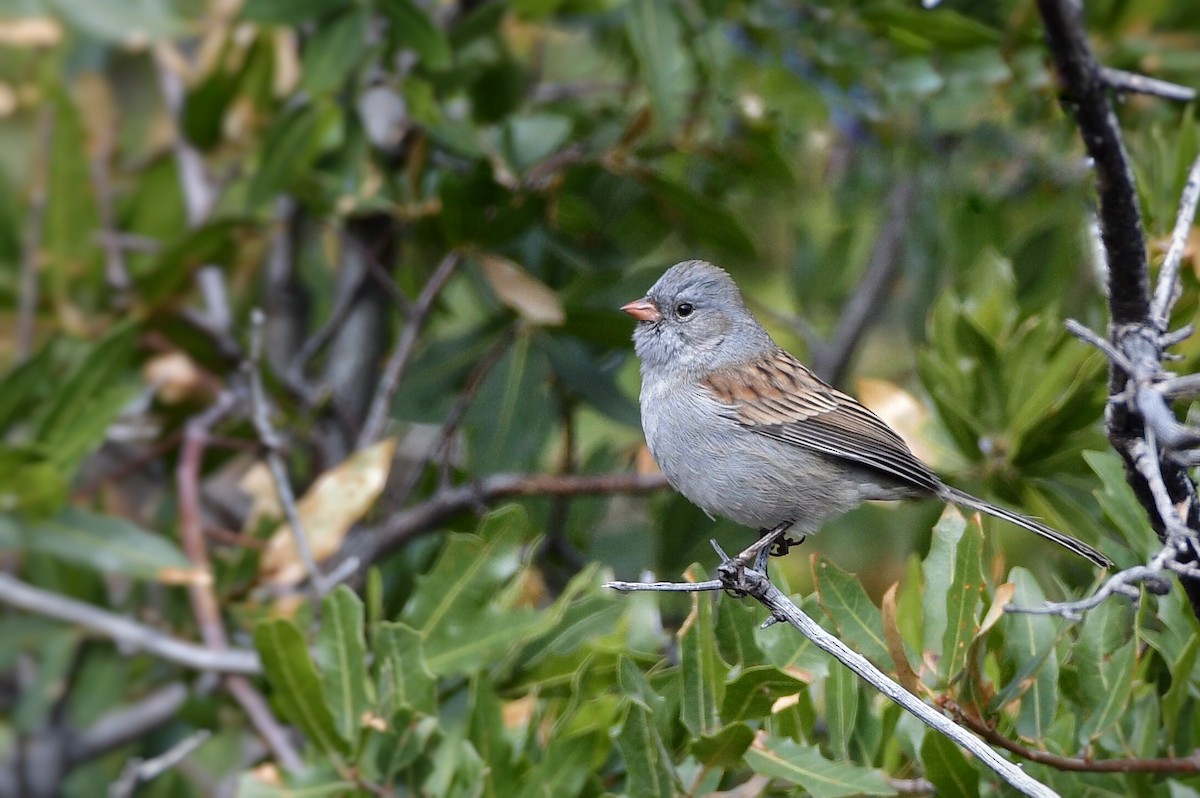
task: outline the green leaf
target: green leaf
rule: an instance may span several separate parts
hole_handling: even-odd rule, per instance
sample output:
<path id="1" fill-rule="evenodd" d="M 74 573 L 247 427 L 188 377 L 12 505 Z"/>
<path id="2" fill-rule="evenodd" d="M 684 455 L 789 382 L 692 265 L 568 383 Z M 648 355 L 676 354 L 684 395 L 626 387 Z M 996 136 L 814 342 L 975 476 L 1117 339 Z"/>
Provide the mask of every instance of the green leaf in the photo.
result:
<path id="1" fill-rule="evenodd" d="M 71 100 L 63 85 L 46 86 L 54 114 L 49 144 L 50 154 L 46 165 L 45 208 L 42 233 L 43 261 L 41 268 L 52 294 L 65 300 L 74 287 L 68 282 L 97 276 L 101 252 L 95 238 L 80 231 L 98 229 L 99 217 L 86 147 L 89 138 L 77 107 Z"/>
<path id="2" fill-rule="evenodd" d="M 433 570 L 418 580 L 418 587 L 401 615 L 401 621 L 420 634 L 429 668 L 438 676 L 469 672 L 480 661 L 496 659 L 551 627 L 554 621 L 552 616 L 521 608 L 502 606 L 496 595 L 518 573 L 529 523 L 523 508 L 512 506 L 492 512 L 482 522 L 479 535 L 451 535 Z"/>
<path id="3" fill-rule="evenodd" d="M 695 738 L 690 745 L 690 751 L 697 760 L 708 767 L 728 769 L 738 765 L 754 739 L 754 731 L 745 723 L 730 723 L 714 735 Z"/>
<path id="4" fill-rule="evenodd" d="M 593 761 L 598 765 L 603 759 L 604 751 L 597 751 L 601 744 L 608 745 L 604 737 L 583 734 L 572 737 L 555 737 L 545 750 L 539 763 L 528 774 L 524 788 L 516 798 L 544 798 L 548 796 L 572 796 L 581 794 L 584 785 L 594 772 Z"/>
<path id="5" fill-rule="evenodd" d="M 682 690 L 681 720 L 690 733 L 696 737 L 713 733 L 719 728 L 718 711 L 724 692 L 724 680 L 728 668 L 720 659 L 716 651 L 713 629 L 711 597 L 692 594 L 692 611 L 678 632 L 680 656 L 680 674 Z"/>
<path id="6" fill-rule="evenodd" d="M 82 640 L 79 630 L 61 627 L 41 638 L 35 654 L 36 662 L 31 683 L 23 686 L 11 715 L 13 727 L 20 732 L 31 735 L 45 728 L 51 713 L 61 700 L 70 683 L 70 677 Z"/>
<path id="7" fill-rule="evenodd" d="M 48 453 L 52 462 L 66 469 L 102 442 L 106 431 L 130 394 L 122 379 L 131 363 L 138 329 L 131 320 L 116 325 L 90 349 L 79 364 L 48 399 L 37 416 L 35 437 L 39 446 Z"/>
<path id="8" fill-rule="evenodd" d="M 300 106 L 287 113 L 280 115 L 266 135 L 261 149 L 263 159 L 248 190 L 248 203 L 251 208 L 258 207 L 295 186 L 302 177 L 306 177 L 341 122 L 341 111 L 332 102 L 318 102 Z"/>
<path id="9" fill-rule="evenodd" d="M 380 688 L 380 702 L 385 713 L 390 716 L 404 707 L 430 715 L 436 713 L 436 678 L 429 669 L 424 655 L 422 638 L 419 633 L 404 624 L 385 622 L 380 624 L 376 632 L 374 650 Z"/>
<path id="10" fill-rule="evenodd" d="M 859 706 L 859 692 L 858 677 L 847 668 L 838 666 L 832 668 L 825 682 L 825 714 L 828 727 L 832 752 L 840 759 L 847 761 L 850 757 L 850 747 L 855 731 Z"/>
<path id="11" fill-rule="evenodd" d="M 95 571 L 119 573 L 138 578 L 176 584 L 187 581 L 194 575 L 191 563 L 173 542 L 162 536 L 146 531 L 124 519 L 96 514 L 73 507 L 66 507 L 53 518 L 27 522 L 24 531 L 24 541 L 28 550 L 44 553 Z"/>
<path id="12" fill-rule="evenodd" d="M 954 577 L 958 544 L 966 528 L 966 520 L 953 506 L 948 506 L 934 528 L 929 552 L 923 563 L 923 571 L 925 586 L 922 603 L 924 622 L 924 651 L 940 653 L 947 626 L 947 606 L 949 589 Z"/>
<path id="13" fill-rule="evenodd" d="M 469 702 L 469 721 L 467 736 L 488 770 L 487 778 L 483 780 L 482 786 L 484 798 L 503 798 L 516 793 L 523 769 L 513 756 L 513 747 L 504 723 L 502 706 L 492 682 L 492 676 L 485 670 L 477 673 L 471 680 Z"/>
<path id="14" fill-rule="evenodd" d="M 631 45 L 649 88 L 658 129 L 669 134 L 675 130 L 686 109 L 686 100 L 692 81 L 692 74 L 688 58 L 682 43 L 680 25 L 677 19 L 675 6 L 668 0 L 633 0 L 627 6 L 626 31 Z"/>
<path id="15" fill-rule="evenodd" d="M 750 747 L 745 756 L 746 763 L 756 772 L 769 777 L 783 780 L 802 788 L 816 798 L 839 798 L 856 795 L 881 796 L 896 795 L 895 791 L 879 771 L 827 760 L 813 747 L 802 746 L 791 739 L 768 736 L 760 746 Z"/>
<path id="16" fill-rule="evenodd" d="M 332 707 L 339 733 L 346 742 L 352 744 L 357 740 L 364 716 L 370 705 L 368 687 L 363 619 L 364 611 L 362 601 L 346 586 L 340 585 L 322 601 L 321 624 L 316 640 L 316 655 L 321 667 L 321 676 L 327 702 Z"/>
<path id="17" fill-rule="evenodd" d="M 783 697 L 793 695 L 805 689 L 805 683 L 774 666 L 752 666 L 744 669 L 726 686 L 720 710 L 720 719 L 726 723 L 758 718 L 768 717 L 775 701 Z"/>
<path id="18" fill-rule="evenodd" d="M 647 705 L 631 698 L 623 724 L 615 739 L 618 748 L 625 763 L 627 776 L 625 790 L 629 795 L 666 798 L 676 795 L 676 781 L 671 764 L 671 758 L 655 725 L 653 716 Z"/>
<path id="19" fill-rule="evenodd" d="M 814 580 L 821 606 L 834 621 L 842 639 L 879 666 L 887 667 L 891 661 L 882 630 L 882 617 L 880 609 L 875 606 L 858 580 L 823 557 L 813 560 Z"/>
<path id="20" fill-rule="evenodd" d="M 27 360 L 13 369 L 0 380 L 0 432 L 4 431 L 11 425 L 25 420 L 31 406 L 51 384 L 53 363 L 52 356 L 57 349 L 51 342 L 42 347 Z"/>
<path id="21" fill-rule="evenodd" d="M 1189 641 L 1177 659 L 1171 666 L 1171 684 L 1161 702 L 1164 739 L 1174 741 L 1184 702 L 1189 698 L 1191 686 L 1194 682 L 1193 675 L 1200 647 L 1200 637 L 1193 636 Z"/>
<path id="22" fill-rule="evenodd" d="M 137 281 L 136 293 L 147 312 L 155 309 L 176 297 L 195 271 L 206 265 L 228 266 L 235 260 L 238 245 L 237 234 L 243 224 L 237 220 L 222 219 L 200 226 L 166 247 L 158 256 L 149 272 Z"/>
<path id="23" fill-rule="evenodd" d="M 289 619 L 273 618 L 258 623 L 254 631 L 254 641 L 263 663 L 264 673 L 273 690 L 273 701 L 287 719 L 296 724 L 311 741 L 331 757 L 347 753 L 349 747 L 338 732 L 332 711 L 326 701 L 320 678 L 310 656 L 303 634 Z"/>
<path id="24" fill-rule="evenodd" d="M 53 0 L 51 5 L 72 25 L 85 31 L 92 36 L 118 46 L 127 44 L 131 35 L 135 32 L 149 40 L 153 40 L 181 34 L 186 30 L 183 21 L 171 14 L 172 4 L 150 0 Z"/>
<path id="25" fill-rule="evenodd" d="M 350 7 L 330 20 L 322 23 L 305 43 L 302 67 L 302 81 L 305 88 L 315 96 L 337 91 L 341 88 L 367 53 L 364 44 L 367 40 L 369 17 L 366 8 Z"/>
<path id="26" fill-rule="evenodd" d="M 236 795 L 240 798 L 342 798 L 348 795 L 355 795 L 359 785 L 354 781 L 331 776 L 306 779 L 304 785 L 288 786 L 262 780 L 259 770 L 251 770 L 244 773 L 238 781 Z"/>
<path id="27" fill-rule="evenodd" d="M 755 637 L 757 627 L 760 619 L 756 612 L 757 605 L 747 602 L 730 602 L 721 602 L 717 608 L 715 632 L 719 653 L 725 661 L 747 668 L 765 663 L 764 654 Z"/>
<path id="28" fill-rule="evenodd" d="M 291 26 L 314 19 L 336 9 L 344 7 L 346 0 L 246 0 L 241 9 L 240 15 L 242 19 L 261 23 Z"/>
<path id="29" fill-rule="evenodd" d="M 978 607 L 983 595 L 984 581 L 981 562 L 982 531 L 977 522 L 969 522 L 958 543 L 953 578 L 946 596 L 946 614 L 947 624 L 943 638 L 939 663 L 939 674 L 944 682 L 951 680 L 965 667 L 969 644 L 974 638 L 979 628 Z"/>
<path id="30" fill-rule="evenodd" d="M 956 745 L 941 734 L 928 729 L 925 733 L 920 752 L 925 777 L 934 785 L 939 796 L 958 798 L 979 798 L 979 773 Z"/>
<path id="31" fill-rule="evenodd" d="M 379 0 L 379 8 L 391 21 L 390 36 L 396 44 L 411 49 L 419 55 L 424 66 L 431 70 L 445 70 L 453 64 L 453 53 L 445 33 L 433 23 L 428 15 L 411 0 Z"/>
<path id="32" fill-rule="evenodd" d="M 1133 687 L 1133 675 L 1136 658 L 1136 640 L 1132 639 L 1100 663 L 1098 684 L 1093 685 L 1088 694 L 1093 701 L 1091 713 L 1081 731 L 1081 737 L 1095 739 L 1102 735 L 1123 717 L 1127 709 Z"/>
<path id="33" fill-rule="evenodd" d="M 0 506 L 3 510 L 21 514 L 26 519 L 51 516 L 61 511 L 68 498 L 69 475 L 50 461 L 42 451 L 25 448 L 12 449 L 0 446 Z M 14 548 L 23 545 L 23 539 L 14 540 L 8 537 Z M 15 515 L 11 519 L 10 531 L 16 528 L 17 519 Z"/>
<path id="34" fill-rule="evenodd" d="M 1026 614 L 1009 614 L 1006 619 L 1007 630 L 1004 641 L 1007 655 L 1017 666 L 1018 672 L 1013 682 L 1021 685 L 1028 679 L 1028 686 L 1021 698 L 1017 729 L 1019 735 L 1033 739 L 1042 739 L 1053 720 L 1058 703 L 1058 682 L 1059 663 L 1053 652 L 1056 640 L 1055 622 L 1050 616 Z M 1011 569 L 1008 580 L 1016 585 L 1013 603 L 1017 606 L 1036 607 L 1046 601 L 1043 592 L 1030 572 L 1020 567 Z"/>
<path id="35" fill-rule="evenodd" d="M 657 201 L 659 211 L 663 217 L 673 223 L 689 244 L 710 247 L 729 257 L 737 259 L 752 259 L 756 253 L 755 244 L 739 220 L 720 202 L 681 185 L 657 176 L 645 175 L 641 178 Z"/>

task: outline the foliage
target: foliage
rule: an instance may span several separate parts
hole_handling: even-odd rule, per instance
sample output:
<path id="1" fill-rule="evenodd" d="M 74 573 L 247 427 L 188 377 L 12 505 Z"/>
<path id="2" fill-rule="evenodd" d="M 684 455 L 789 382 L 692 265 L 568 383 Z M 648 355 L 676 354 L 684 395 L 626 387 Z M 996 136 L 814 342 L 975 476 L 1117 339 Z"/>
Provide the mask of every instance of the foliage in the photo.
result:
<path id="1" fill-rule="evenodd" d="M 1122 567 L 1143 561 L 1158 545 L 1103 438 L 1104 360 L 1062 331 L 1066 316 L 1104 327 L 1089 213 L 1093 180 L 1056 98 L 1033 3 L 866 2 L 606 0 L 182 0 L 24 0 L 0 21 L 0 539 L 7 575 L 217 651 L 200 607 L 208 594 L 229 647 L 258 651 L 264 673 L 248 683 L 303 740 L 303 769 L 289 771 L 231 685 L 32 613 L 0 616 L 0 793 L 95 795 L 136 757 L 154 757 L 200 728 L 214 733 L 189 761 L 142 788 L 145 795 L 200 795 L 213 783 L 243 794 L 698 795 L 747 783 L 774 794 L 892 795 L 899 779 L 926 778 L 943 795 L 997 794 L 991 775 L 783 628 L 758 629 L 759 611 L 739 601 L 611 596 L 598 587 L 606 575 L 698 576 L 714 562 L 708 538 L 738 551 L 750 537 L 666 492 L 631 498 L 545 490 L 546 481 L 486 493 L 487 479 L 645 473 L 628 321 L 615 311 L 676 260 L 703 256 L 728 267 L 782 346 L 821 361 L 869 272 L 890 258 L 888 291 L 849 350 L 878 407 L 949 480 L 1100 544 Z M 1032 749 L 1088 759 L 1188 757 L 1198 744 L 1195 622 L 1177 589 L 1132 607 L 1113 599 L 1078 624 L 1001 611 L 1088 590 L 1090 568 L 990 520 L 986 529 L 928 503 L 852 512 L 773 568 L 804 608 L 907 687 Z M 1147 3 L 1089 2 L 1089 28 L 1104 63 L 1196 86 L 1199 21 L 1188 0 Z M 1132 96 L 1120 105 L 1150 231 L 1164 236 L 1198 142 L 1194 108 Z M 1065 794 L 1190 795 L 1196 780 L 1167 773 L 1071 773 L 1030 762 L 1027 769 Z M 329 570 L 360 557 L 347 585 L 313 599 L 263 450 L 282 458 L 312 550 Z M 176 687 L 182 699 L 153 723 L 120 714 Z M 52 766 L 9 779 L 33 749 L 55 752 Z M 382 401 L 387 434 L 364 436 L 373 401 Z M 262 375 L 267 404 L 256 419 L 249 373 Z M 1194 267 L 1177 317 L 1196 315 Z M 87 737 L 116 717 L 136 734 Z M 1179 347 L 1188 371 L 1200 355 L 1194 339 Z M 478 524 L 473 512 L 511 499 Z M 394 360 L 394 392 L 379 375 Z"/>

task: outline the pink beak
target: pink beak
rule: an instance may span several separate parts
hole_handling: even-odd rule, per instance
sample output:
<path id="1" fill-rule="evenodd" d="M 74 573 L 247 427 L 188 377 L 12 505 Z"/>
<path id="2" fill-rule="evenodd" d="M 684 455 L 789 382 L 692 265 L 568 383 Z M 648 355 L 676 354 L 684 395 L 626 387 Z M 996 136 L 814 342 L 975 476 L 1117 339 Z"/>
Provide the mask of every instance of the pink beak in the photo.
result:
<path id="1" fill-rule="evenodd" d="M 648 298 L 644 298 L 630 302 L 620 307 L 620 309 L 639 321 L 656 322 L 662 319 L 662 314 L 654 303 Z"/>

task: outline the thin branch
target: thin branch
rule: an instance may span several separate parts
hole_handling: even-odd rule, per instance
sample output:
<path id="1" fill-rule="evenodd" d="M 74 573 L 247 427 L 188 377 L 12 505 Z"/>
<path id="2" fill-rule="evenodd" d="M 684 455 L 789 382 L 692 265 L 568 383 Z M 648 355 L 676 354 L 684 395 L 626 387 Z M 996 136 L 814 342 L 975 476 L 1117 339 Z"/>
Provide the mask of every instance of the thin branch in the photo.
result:
<path id="1" fill-rule="evenodd" d="M 407 502 L 419 483 L 426 467 L 436 458 L 444 456 L 450 443 L 462 422 L 485 378 L 500 361 L 515 338 L 515 329 L 510 327 L 504 334 L 500 336 L 475 364 L 455 402 L 444 419 L 434 440 L 419 461 L 415 463 L 408 481 L 396 493 L 395 506 L 400 506 Z"/>
<path id="2" fill-rule="evenodd" d="M 208 220 L 216 203 L 218 193 L 207 172 L 202 155 L 185 137 L 181 122 L 184 100 L 184 83 L 168 50 L 170 46 L 167 42 L 159 42 L 153 49 L 157 77 L 161 94 L 174 124 L 172 148 L 180 180 L 186 214 L 190 228 L 198 227 Z M 206 319 L 201 327 L 218 337 L 222 350 L 235 352 L 239 350 L 232 335 L 233 315 L 224 275 L 220 267 L 205 265 L 196 271 L 196 282 L 204 301 Z"/>
<path id="3" fill-rule="evenodd" d="M 0 573 L 0 602 L 23 611 L 65 622 L 110 639 L 128 649 L 145 652 L 171 663 L 195 670 L 228 673 L 258 674 L 262 671 L 258 655 L 250 650 L 227 648 L 220 650 L 177 639 L 165 633 L 86 603 L 29 585 L 8 574 Z"/>
<path id="4" fill-rule="evenodd" d="M 1185 102 L 1190 102 L 1196 99 L 1196 91 L 1190 87 L 1102 65 L 1100 72 L 1104 80 L 1111 89 L 1121 92 L 1145 94 Z"/>
<path id="5" fill-rule="evenodd" d="M 1103 760 L 1064 756 L 1028 747 L 1002 735 L 981 719 L 967 712 L 950 699 L 942 698 L 937 703 L 955 716 L 956 721 L 966 726 L 988 742 L 1030 761 L 1039 763 L 1063 771 L 1103 773 L 1195 773 L 1200 772 L 1200 755 L 1183 758 L 1166 758 L 1144 759 L 1131 758 Z"/>
<path id="6" fill-rule="evenodd" d="M 38 134 L 35 144 L 33 178 L 30 190 L 25 226 L 19 285 L 16 339 L 16 361 L 21 362 L 29 356 L 33 349 L 39 293 L 39 273 L 42 263 L 43 230 L 48 201 L 47 174 L 49 161 L 48 152 L 55 119 L 53 104 L 45 104 L 39 113 L 37 126 Z"/>
<path id="7" fill-rule="evenodd" d="M 904 241 L 916 186 L 912 179 L 901 179 L 892 189 L 888 196 L 883 224 L 876 238 L 867 269 L 839 316 L 837 327 L 829 342 L 814 349 L 814 368 L 821 377 L 834 384 L 840 383 L 855 351 L 868 325 L 874 318 L 897 274 L 902 260 Z"/>
<path id="8" fill-rule="evenodd" d="M 356 445 L 360 449 L 375 443 L 381 436 L 395 396 L 404 372 L 413 354 L 420 330 L 437 297 L 456 269 L 461 259 L 461 254 L 453 250 L 440 263 L 420 293 L 402 329 L 395 347 L 389 356 Z"/>
<path id="9" fill-rule="evenodd" d="M 1167 253 L 1160 269 L 1152 306 L 1152 318 L 1158 326 L 1159 330 L 1165 333 L 1169 329 L 1171 311 L 1179 289 L 1178 277 L 1180 264 L 1190 237 L 1200 199 L 1200 155 L 1189 169 L 1185 186 L 1182 192 L 1176 219 Z"/>
<path id="10" fill-rule="evenodd" d="M 90 163 L 92 180 L 96 196 L 100 232 L 97 236 L 105 253 L 105 277 L 116 307 L 124 307 L 128 301 L 128 294 L 132 283 L 125 261 L 125 252 L 118 242 L 117 236 L 112 234 L 116 229 L 116 218 L 110 169 L 110 163 L 115 147 L 115 137 L 110 125 L 104 124 L 97 133 L 97 139 Z"/>
<path id="11" fill-rule="evenodd" d="M 191 696 L 188 688 L 183 682 L 174 682 L 158 689 L 130 704 L 106 714 L 86 729 L 71 734 L 67 739 L 65 757 L 68 764 L 72 766 L 91 761 L 133 741 L 171 721 Z"/>
<path id="12" fill-rule="evenodd" d="M 716 588 L 751 597 L 763 604 L 770 611 L 773 622 L 787 622 L 818 647 L 832 656 L 881 693 L 934 730 L 950 739 L 996 773 L 1003 780 L 1024 795 L 1045 798 L 1059 795 L 995 752 L 982 741 L 959 726 L 886 675 L 860 654 L 847 646 L 805 613 L 772 584 L 766 574 L 747 565 L 770 547 L 786 529 L 777 529 L 774 534 L 761 539 L 734 559 L 726 559 L 718 569 Z M 637 583 L 610 583 L 606 586 L 618 589 L 661 590 L 666 591 L 708 589 L 709 583 L 658 583 L 634 587 Z"/>
<path id="13" fill-rule="evenodd" d="M 206 742 L 212 736 L 208 729 L 201 729 L 191 735 L 184 738 L 159 756 L 146 760 L 135 758 L 128 761 L 116 781 L 111 784 L 107 791 L 108 798 L 131 798 L 139 785 L 147 783 L 175 766 Z"/>
<path id="14" fill-rule="evenodd" d="M 297 551 L 318 599 L 322 597 L 333 587 L 321 572 L 314 556 L 296 505 L 295 495 L 282 457 L 280 440 L 270 420 L 270 408 L 262 381 L 261 362 L 264 316 L 260 309 L 255 308 L 251 313 L 250 350 L 249 358 L 242 366 L 248 381 L 251 419 L 265 451 L 265 457 L 275 485 L 277 494 L 290 527 Z"/>
<path id="15" fill-rule="evenodd" d="M 206 575 L 212 573 L 203 531 L 199 483 L 204 450 L 211 428 L 235 409 L 237 401 L 232 391 L 223 391 L 206 412 L 187 423 L 176 473 L 180 521 L 179 528 L 184 551 L 195 568 Z M 274 756 L 287 769 L 295 771 L 303 768 L 303 762 L 280 723 L 272 714 L 264 699 L 244 677 L 230 674 L 225 680 L 226 688 L 239 704 Z M 219 651 L 227 650 L 229 646 L 212 581 L 208 580 L 190 585 L 190 599 L 206 646 Z"/>
<path id="16" fill-rule="evenodd" d="M 497 474 L 463 485 L 442 488 L 426 500 L 393 514 L 381 525 L 360 530 L 343 548 L 337 557 L 342 561 L 354 556 L 366 567 L 392 552 L 409 540 L 431 530 L 459 513 L 482 510 L 502 500 L 513 497 L 570 496 L 650 493 L 668 487 L 664 476 L 658 475 L 646 476 L 629 474 L 555 476 L 534 474 Z"/>
<path id="17" fill-rule="evenodd" d="M 1100 350 L 1113 363 L 1130 372 L 1134 371 L 1133 366 L 1124 353 L 1119 350 L 1109 341 L 1074 319 L 1068 319 L 1063 323 L 1067 330 L 1076 337 Z"/>

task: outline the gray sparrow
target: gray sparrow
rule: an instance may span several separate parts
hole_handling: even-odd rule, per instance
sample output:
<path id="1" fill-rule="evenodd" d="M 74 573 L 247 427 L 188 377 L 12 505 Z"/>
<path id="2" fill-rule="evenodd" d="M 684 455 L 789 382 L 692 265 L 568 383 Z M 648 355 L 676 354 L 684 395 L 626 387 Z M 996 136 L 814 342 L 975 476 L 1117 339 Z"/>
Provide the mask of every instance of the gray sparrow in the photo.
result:
<path id="1" fill-rule="evenodd" d="M 870 500 L 894 500 L 932 497 L 1000 518 L 1056 543 L 1106 568 L 1114 563 L 1094 547 L 1029 518 L 946 485 L 883 420 L 852 397 L 833 388 L 777 345 L 746 306 L 737 286 L 725 271 L 705 261 L 689 260 L 669 268 L 644 297 L 620 308 L 638 320 L 633 337 L 641 368 L 640 404 L 643 428 L 649 450 L 673 487 L 711 516 L 721 516 L 764 531 L 788 527 L 803 535 L 811 534 L 825 521 Z"/>

